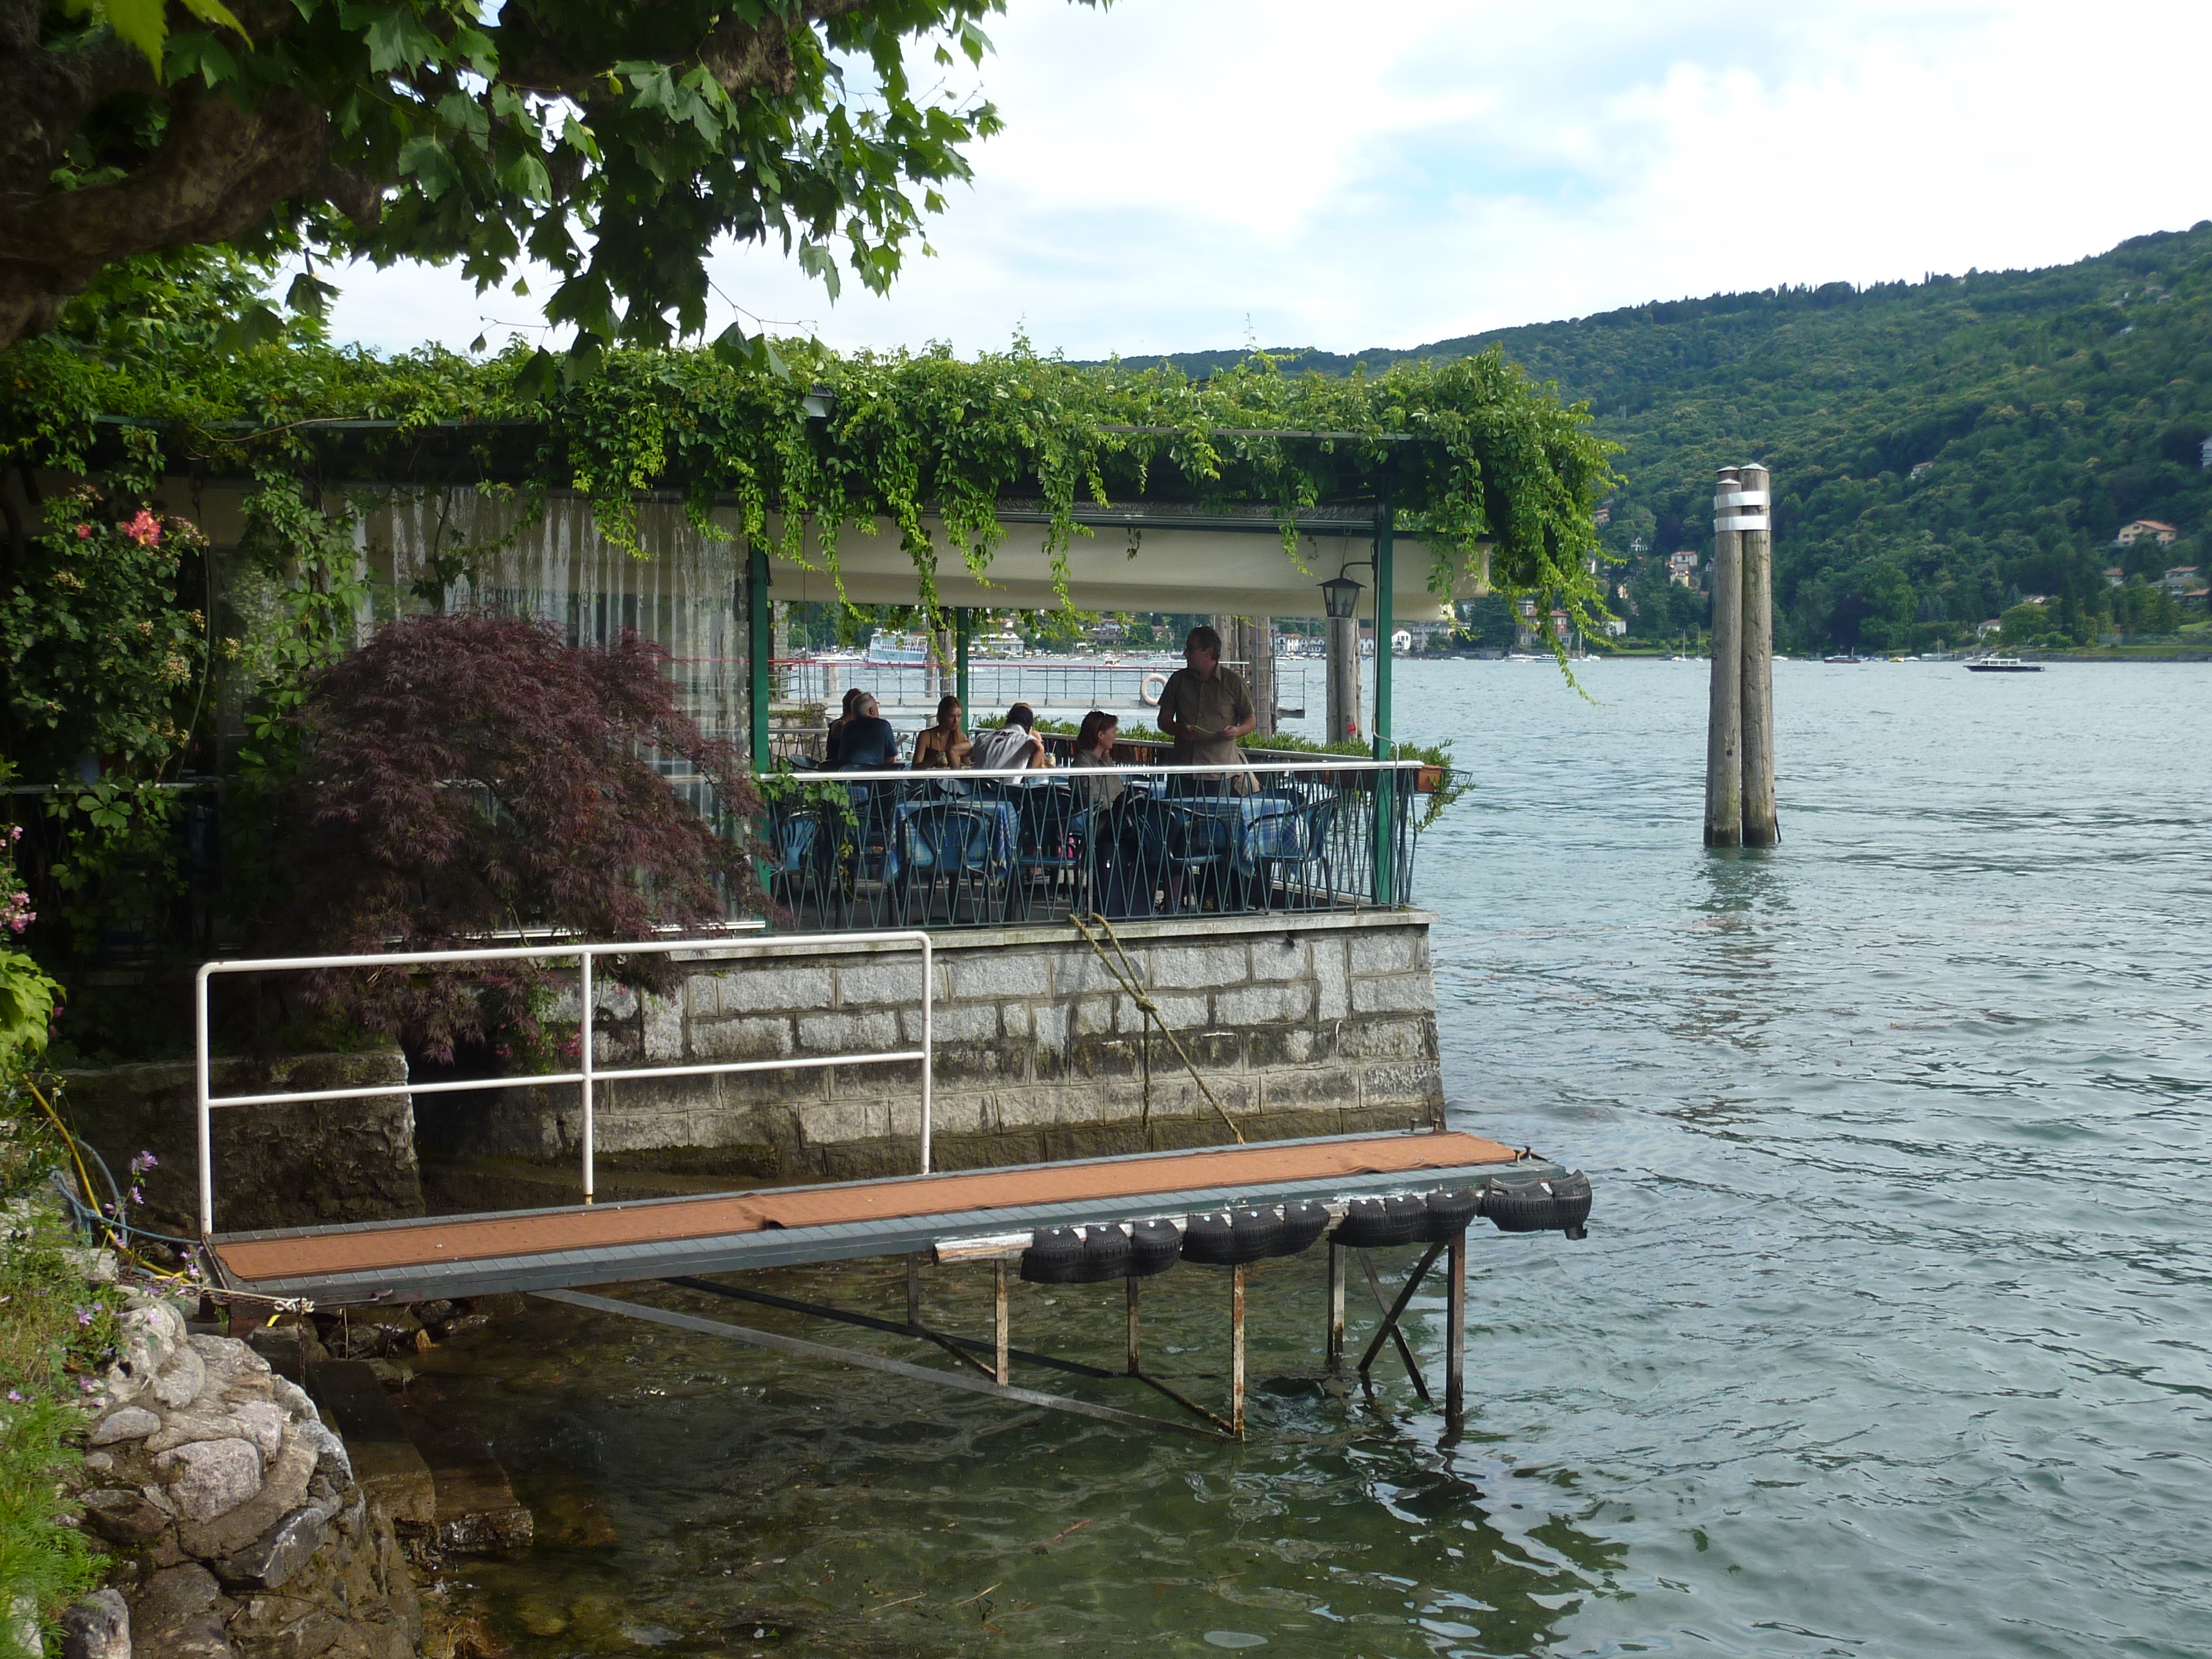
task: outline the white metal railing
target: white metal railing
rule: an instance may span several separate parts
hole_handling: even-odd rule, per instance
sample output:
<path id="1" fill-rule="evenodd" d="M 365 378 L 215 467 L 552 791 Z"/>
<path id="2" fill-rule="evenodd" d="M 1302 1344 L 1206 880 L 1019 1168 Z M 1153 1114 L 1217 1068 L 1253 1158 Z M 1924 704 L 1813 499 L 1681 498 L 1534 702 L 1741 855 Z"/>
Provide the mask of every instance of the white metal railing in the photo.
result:
<path id="1" fill-rule="evenodd" d="M 571 944 L 492 949 L 216 961 L 200 965 L 194 988 L 197 1124 L 200 1225 L 204 1238 L 214 1233 L 214 1181 L 211 1123 L 214 1109 L 320 1100 L 358 1099 L 574 1084 L 580 1086 L 582 1190 L 586 1205 L 593 1199 L 595 1085 L 625 1080 L 918 1061 L 921 1066 L 920 1162 L 922 1174 L 931 1170 L 933 1026 L 933 945 L 930 934 L 919 929 L 740 939 L 729 938 Z M 218 975 L 567 958 L 578 963 L 580 1000 L 579 1065 L 574 1071 L 521 1076 L 216 1097 L 212 1095 L 209 1011 L 210 981 Z M 601 957 L 685 954 L 715 960 L 729 953 L 775 951 L 809 955 L 846 945 L 877 948 L 900 945 L 915 946 L 921 955 L 921 1043 L 918 1048 L 869 1053 L 600 1069 L 594 1064 L 595 997 L 592 963 Z"/>

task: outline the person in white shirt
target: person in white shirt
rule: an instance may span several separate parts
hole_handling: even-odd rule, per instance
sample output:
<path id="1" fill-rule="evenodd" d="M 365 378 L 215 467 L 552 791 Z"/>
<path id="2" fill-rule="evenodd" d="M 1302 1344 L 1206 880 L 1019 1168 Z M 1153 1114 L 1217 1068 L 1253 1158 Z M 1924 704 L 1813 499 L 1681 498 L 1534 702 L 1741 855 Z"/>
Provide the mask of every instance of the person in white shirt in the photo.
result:
<path id="1" fill-rule="evenodd" d="M 1027 704 L 1018 702 L 1009 709 L 1004 725 L 998 728 L 976 734 L 973 741 L 972 766 L 979 770 L 1000 770 L 1016 768 L 1049 769 L 1053 763 L 1042 738 L 1035 732 L 1035 713 Z"/>

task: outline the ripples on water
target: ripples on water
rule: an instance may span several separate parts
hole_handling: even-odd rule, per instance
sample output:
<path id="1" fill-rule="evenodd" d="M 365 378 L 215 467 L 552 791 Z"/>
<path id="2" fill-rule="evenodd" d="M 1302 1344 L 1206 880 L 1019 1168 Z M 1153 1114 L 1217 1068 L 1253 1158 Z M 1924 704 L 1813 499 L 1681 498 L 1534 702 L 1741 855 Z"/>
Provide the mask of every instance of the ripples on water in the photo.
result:
<path id="1" fill-rule="evenodd" d="M 1483 782 L 1423 843 L 1418 890 L 1441 917 L 1435 939 L 1446 1087 L 1457 1122 L 1586 1165 L 1601 1184 L 1588 1243 L 1481 1235 L 1471 1286 L 1470 1433 L 1449 1446 L 1401 1382 L 1368 1407 L 1319 1385 L 1320 1258 L 1267 1264 L 1254 1282 L 1255 1437 L 1232 1450 L 946 1395 L 551 1308 L 442 1352 L 428 1382 L 493 1435 L 557 1540 L 524 1561 L 465 1569 L 519 1652 L 1370 1654 L 2212 1654 L 2204 1519 L 2212 1510 L 2206 1178 L 2212 676 L 2195 666 L 2061 666 L 2038 677 L 1981 677 L 1930 664 L 1778 669 L 1784 848 L 1732 857 L 1699 850 L 1705 669 L 1686 664 L 1593 665 L 1584 703 L 1540 665 L 1451 664 L 1401 668 L 1401 732 L 1451 739 Z M 1147 1290 L 1148 1355 L 1199 1392 L 1221 1390 L 1224 1279 L 1189 1269 Z M 1108 1286 L 1018 1292 L 1016 1340 L 1113 1363 L 1121 1291 Z M 778 1275 L 787 1292 L 896 1309 L 899 1281 L 870 1266 Z M 980 1273 L 933 1275 L 933 1312 L 968 1329 L 988 1323 Z"/>

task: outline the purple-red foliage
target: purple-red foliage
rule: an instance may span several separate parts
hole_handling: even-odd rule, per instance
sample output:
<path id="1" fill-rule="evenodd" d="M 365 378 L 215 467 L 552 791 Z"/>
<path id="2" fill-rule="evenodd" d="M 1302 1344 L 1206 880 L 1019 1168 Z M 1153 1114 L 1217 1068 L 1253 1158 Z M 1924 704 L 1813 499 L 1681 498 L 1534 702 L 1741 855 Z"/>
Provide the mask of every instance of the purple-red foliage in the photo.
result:
<path id="1" fill-rule="evenodd" d="M 627 633 L 611 647 L 571 647 L 550 624 L 507 616 L 463 614 L 402 621 L 315 675 L 297 718 L 302 735 L 292 817 L 306 828 L 290 849 L 299 899 L 295 938 L 319 952 L 458 949 L 494 930 L 544 925 L 593 939 L 633 939 L 723 917 L 726 902 L 756 909 L 761 899 L 749 857 L 676 794 L 649 758 L 682 757 L 714 784 L 726 814 L 744 823 L 759 807 L 735 748 L 708 738 L 673 701 L 659 647 Z M 552 978 L 532 963 L 505 963 L 484 971 L 337 972 L 318 977 L 317 1001 L 441 1063 L 456 1042 L 485 1035 L 487 992 L 499 1025 L 543 1052 L 536 1017 Z M 625 983 L 655 986 L 669 975 L 665 959 L 643 957 L 610 965 Z"/>

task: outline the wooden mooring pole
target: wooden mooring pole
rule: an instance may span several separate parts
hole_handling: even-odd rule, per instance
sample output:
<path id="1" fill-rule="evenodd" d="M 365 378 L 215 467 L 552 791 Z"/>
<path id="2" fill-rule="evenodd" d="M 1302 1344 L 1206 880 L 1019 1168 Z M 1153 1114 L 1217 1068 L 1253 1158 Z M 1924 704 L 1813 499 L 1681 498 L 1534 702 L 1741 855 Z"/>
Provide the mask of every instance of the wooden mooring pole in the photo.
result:
<path id="1" fill-rule="evenodd" d="M 1775 804 L 1773 752 L 1771 494 L 1768 469 L 1755 464 L 1720 470 L 1715 497 L 1711 683 L 1704 845 L 1712 848 L 1773 845 L 1780 840 Z"/>
<path id="2" fill-rule="evenodd" d="M 1743 846 L 1776 846 L 1780 839 L 1775 794 L 1774 718 L 1772 695 L 1772 545 L 1770 471 L 1765 466 L 1751 463 L 1740 470 L 1745 524 L 1741 532 L 1743 578 L 1742 739 L 1743 744 Z"/>

